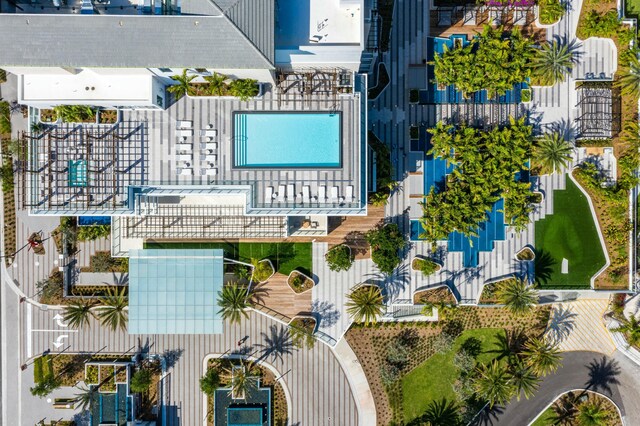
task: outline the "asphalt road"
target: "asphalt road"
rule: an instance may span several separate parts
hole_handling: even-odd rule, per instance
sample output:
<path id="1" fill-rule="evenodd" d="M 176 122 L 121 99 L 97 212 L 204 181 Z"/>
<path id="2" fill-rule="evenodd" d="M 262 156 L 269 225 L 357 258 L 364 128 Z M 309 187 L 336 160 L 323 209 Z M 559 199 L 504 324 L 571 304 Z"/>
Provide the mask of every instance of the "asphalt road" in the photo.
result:
<path id="1" fill-rule="evenodd" d="M 587 389 L 601 393 L 612 399 L 619 407 L 624 418 L 625 414 L 624 399 L 628 401 L 632 394 L 623 399 L 621 392 L 638 394 L 638 390 L 632 386 L 634 372 L 630 371 L 633 367 L 628 364 L 623 365 L 615 359 L 596 352 L 570 352 L 565 354 L 562 367 L 555 373 L 543 378 L 537 393 L 530 399 L 513 400 L 505 407 L 495 407 L 490 414 L 479 420 L 478 425 L 522 426 L 528 425 L 545 407 L 556 399 L 559 394 L 576 389 Z M 631 420 L 627 415 L 627 424 L 639 424 L 640 419 Z"/>

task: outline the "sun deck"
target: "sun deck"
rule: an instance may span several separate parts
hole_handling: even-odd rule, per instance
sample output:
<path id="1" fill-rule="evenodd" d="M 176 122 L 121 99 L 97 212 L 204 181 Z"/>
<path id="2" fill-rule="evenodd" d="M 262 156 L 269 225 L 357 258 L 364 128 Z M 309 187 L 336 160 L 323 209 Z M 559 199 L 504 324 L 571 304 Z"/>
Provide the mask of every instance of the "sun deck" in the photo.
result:
<path id="1" fill-rule="evenodd" d="M 233 185 L 250 189 L 246 212 L 259 215 L 320 214 L 365 214 L 365 142 L 362 137 L 361 94 L 302 94 L 292 91 L 287 93 L 268 92 L 262 97 L 245 102 L 228 98 L 200 98 L 184 97 L 164 111 L 124 111 L 123 118 L 127 121 L 147 122 L 150 142 L 148 164 L 150 186 Z M 333 169 L 311 168 L 243 168 L 234 166 L 234 113 L 239 111 L 302 112 L 341 112 L 342 137 L 341 141 L 342 165 Z"/>

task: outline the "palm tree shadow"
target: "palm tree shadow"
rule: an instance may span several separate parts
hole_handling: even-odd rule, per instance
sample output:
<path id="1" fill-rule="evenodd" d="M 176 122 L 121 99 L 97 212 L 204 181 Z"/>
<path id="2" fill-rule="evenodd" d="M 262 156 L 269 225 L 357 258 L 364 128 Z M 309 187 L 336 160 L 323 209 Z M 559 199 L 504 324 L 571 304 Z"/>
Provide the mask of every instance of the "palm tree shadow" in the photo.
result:
<path id="1" fill-rule="evenodd" d="M 335 324 L 339 319 L 341 315 L 340 311 L 336 309 L 335 305 L 327 301 L 315 300 L 312 302 L 311 309 L 312 315 L 315 317 L 318 323 L 318 328 L 326 328 L 331 326 Z"/>
<path id="2" fill-rule="evenodd" d="M 264 305 L 265 303 L 265 299 L 269 297 L 270 290 L 267 286 L 267 283 L 258 283 L 253 286 L 249 295 L 249 299 L 251 303 L 254 303 Z"/>
<path id="3" fill-rule="evenodd" d="M 589 371 L 589 379 L 585 384 L 587 389 L 596 391 L 610 395 L 612 394 L 612 385 L 617 385 L 621 382 L 615 377 L 620 374 L 621 370 L 617 362 L 617 361 L 603 357 L 599 360 L 592 360 L 587 367 Z"/>
<path id="4" fill-rule="evenodd" d="M 483 408 L 477 415 L 477 416 L 468 423 L 469 426 L 489 426 L 500 423 L 499 416 L 504 412 L 504 408 L 496 405 L 491 408 L 487 407 Z"/>
<path id="5" fill-rule="evenodd" d="M 550 317 L 547 329 L 547 336 L 551 338 L 556 344 L 561 342 L 569 337 L 574 328 L 574 319 L 577 315 L 562 305 L 558 308 L 554 308 Z"/>
<path id="6" fill-rule="evenodd" d="M 554 271 L 554 267 L 558 262 L 552 257 L 550 253 L 544 250 L 540 249 L 534 249 L 535 256 L 534 265 L 535 283 L 542 286 L 546 285 L 549 281 Z"/>
<path id="7" fill-rule="evenodd" d="M 290 335 L 289 328 L 281 325 L 279 327 L 275 325 L 271 325 L 269 329 L 269 334 L 262 332 L 261 333 L 264 343 L 256 344 L 256 348 L 260 348 L 261 355 L 258 360 L 259 361 L 269 358 L 282 361 L 285 355 L 291 355 L 293 352 L 294 346 Z"/>

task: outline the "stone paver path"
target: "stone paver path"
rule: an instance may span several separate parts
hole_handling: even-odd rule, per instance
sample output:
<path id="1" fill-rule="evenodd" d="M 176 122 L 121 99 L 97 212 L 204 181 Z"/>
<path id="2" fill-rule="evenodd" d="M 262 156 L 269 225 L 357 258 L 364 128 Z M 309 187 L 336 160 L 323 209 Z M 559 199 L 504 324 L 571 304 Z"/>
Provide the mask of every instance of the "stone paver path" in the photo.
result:
<path id="1" fill-rule="evenodd" d="M 607 308 L 608 300 L 587 299 L 561 304 L 554 304 L 547 331 L 547 337 L 558 341 L 561 351 L 595 351 L 610 356 L 616 348 L 607 330 L 602 318 Z"/>

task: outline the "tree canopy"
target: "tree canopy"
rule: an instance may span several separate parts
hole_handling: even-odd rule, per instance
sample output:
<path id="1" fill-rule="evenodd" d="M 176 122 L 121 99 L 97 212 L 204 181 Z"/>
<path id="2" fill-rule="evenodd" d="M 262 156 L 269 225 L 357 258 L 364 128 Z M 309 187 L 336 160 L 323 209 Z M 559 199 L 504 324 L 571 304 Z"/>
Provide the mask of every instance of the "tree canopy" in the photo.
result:
<path id="1" fill-rule="evenodd" d="M 439 83 L 447 85 L 455 84 L 465 97 L 472 93 L 483 89 L 487 90 L 489 97 L 505 94 L 507 90 L 513 89 L 514 84 L 523 82 L 530 74 L 530 68 L 529 63 L 534 53 L 529 40 L 523 36 L 516 27 L 511 33 L 504 33 L 502 26 L 495 29 L 487 25 L 480 34 L 469 42 L 466 46 L 449 50 L 446 46 L 444 52 L 440 55 L 436 55 L 433 62 L 435 80 Z"/>
<path id="2" fill-rule="evenodd" d="M 532 210 L 530 199 L 530 183 L 517 181 L 514 174 L 528 169 L 527 163 L 532 147 L 532 127 L 524 124 L 524 119 L 516 120 L 512 118 L 508 126 L 494 128 L 488 131 L 482 131 L 465 125 L 457 126 L 438 123 L 435 128 L 430 129 L 432 147 L 429 154 L 455 164 L 453 172 L 447 176 L 444 190 L 438 192 L 433 188 L 423 204 L 423 216 L 421 223 L 424 231 L 422 237 L 429 241 L 446 239 L 450 232 L 457 231 L 469 236 L 477 235 L 478 224 L 485 221 L 494 204 L 502 197 L 505 201 L 505 222 L 519 230 L 524 229 L 529 222 L 529 214 Z"/>

